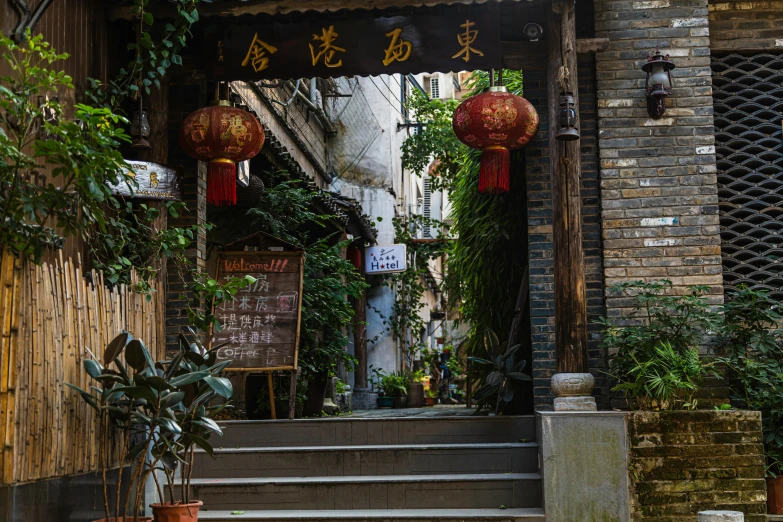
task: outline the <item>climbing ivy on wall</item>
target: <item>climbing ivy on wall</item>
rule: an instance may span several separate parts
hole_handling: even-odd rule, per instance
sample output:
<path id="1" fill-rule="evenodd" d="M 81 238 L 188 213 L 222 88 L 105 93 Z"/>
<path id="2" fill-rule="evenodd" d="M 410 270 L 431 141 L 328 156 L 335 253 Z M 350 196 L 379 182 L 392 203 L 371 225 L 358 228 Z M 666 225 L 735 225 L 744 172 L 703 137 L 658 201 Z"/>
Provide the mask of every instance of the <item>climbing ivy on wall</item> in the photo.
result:
<path id="1" fill-rule="evenodd" d="M 527 226 L 526 195 L 521 152 L 512 153 L 512 179 L 510 192 L 504 195 L 486 195 L 478 192 L 477 185 L 480 163 L 480 152 L 468 148 L 458 141 L 451 128 L 451 118 L 457 103 L 414 96 L 409 107 L 422 125 L 422 130 L 409 136 L 403 147 L 403 166 L 420 174 L 434 161 L 437 165 L 433 173 L 439 188 L 447 192 L 450 200 L 452 225 L 450 232 L 453 240 L 448 252 L 448 262 L 444 286 L 451 306 L 459 308 L 462 320 L 470 325 L 467 343 L 469 353 L 481 353 L 483 335 L 490 330 L 505 338 L 509 329 L 516 298 L 527 263 Z M 522 72 L 504 70 L 504 83 L 512 93 L 521 95 L 523 87 Z M 488 73 L 475 73 L 471 78 L 469 96 L 477 94 L 489 85 Z"/>

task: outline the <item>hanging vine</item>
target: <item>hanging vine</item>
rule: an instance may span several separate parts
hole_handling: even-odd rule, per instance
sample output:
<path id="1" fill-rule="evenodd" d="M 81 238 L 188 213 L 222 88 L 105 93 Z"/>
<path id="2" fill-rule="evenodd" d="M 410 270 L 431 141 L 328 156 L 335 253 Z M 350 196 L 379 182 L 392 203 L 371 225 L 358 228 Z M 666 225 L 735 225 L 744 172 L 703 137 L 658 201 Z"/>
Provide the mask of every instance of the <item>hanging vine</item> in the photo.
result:
<path id="1" fill-rule="evenodd" d="M 152 13 L 146 10 L 150 0 L 135 0 L 131 9 L 137 23 L 137 42 L 127 44 L 127 50 L 135 52 L 135 57 L 125 67 L 121 68 L 117 76 L 105 84 L 94 78 L 88 79 L 91 88 L 87 90 L 88 98 L 95 104 L 116 109 L 120 107 L 129 96 L 136 101 L 141 93 L 150 94 L 152 87 L 161 88 L 160 81 L 172 65 L 182 65 L 181 52 L 187 45 L 192 25 L 200 19 L 196 6 L 199 0 L 173 0 L 177 12 L 175 19 L 166 23 L 155 41 L 152 35 L 152 29 L 156 22 Z"/>

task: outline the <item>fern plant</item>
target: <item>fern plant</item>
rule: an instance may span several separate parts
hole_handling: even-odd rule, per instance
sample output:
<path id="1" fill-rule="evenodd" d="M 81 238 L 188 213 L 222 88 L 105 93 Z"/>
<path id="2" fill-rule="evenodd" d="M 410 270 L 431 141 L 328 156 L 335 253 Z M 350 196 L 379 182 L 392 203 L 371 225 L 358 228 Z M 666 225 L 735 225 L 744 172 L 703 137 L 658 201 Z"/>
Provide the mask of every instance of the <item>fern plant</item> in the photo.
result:
<path id="1" fill-rule="evenodd" d="M 697 401 L 694 397 L 704 375 L 712 364 L 702 362 L 696 347 L 677 351 L 670 342 L 665 341 L 655 346 L 650 357 L 642 360 L 635 354 L 629 354 L 634 363 L 630 368 L 627 375 L 620 377 L 620 382 L 612 390 L 624 392 L 626 397 L 634 399 L 641 409 L 652 410 L 696 409 Z"/>

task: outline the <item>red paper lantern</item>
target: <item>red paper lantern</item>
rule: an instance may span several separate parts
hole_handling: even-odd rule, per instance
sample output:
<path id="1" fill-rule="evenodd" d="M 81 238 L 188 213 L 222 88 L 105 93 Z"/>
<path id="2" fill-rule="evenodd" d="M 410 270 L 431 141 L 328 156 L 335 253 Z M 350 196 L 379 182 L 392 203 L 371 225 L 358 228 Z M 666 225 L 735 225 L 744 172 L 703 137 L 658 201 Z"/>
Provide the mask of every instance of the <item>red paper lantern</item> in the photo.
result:
<path id="1" fill-rule="evenodd" d="M 228 101 L 221 101 L 217 104 L 197 110 L 187 116 L 180 130 L 180 144 L 190 156 L 202 161 L 208 162 L 208 171 L 207 202 L 214 205 L 236 205 L 236 163 L 250 159 L 256 156 L 262 148 L 265 138 L 263 130 L 257 119 L 247 111 L 231 106 Z"/>
<path id="2" fill-rule="evenodd" d="M 536 133 L 539 125 L 539 117 L 533 106 L 525 98 L 509 93 L 504 86 L 490 87 L 488 91 L 467 99 L 458 106 L 453 117 L 453 129 L 459 140 L 470 147 L 482 150 L 479 188 L 479 192 L 498 193 L 509 191 L 510 151 L 526 145 Z"/>

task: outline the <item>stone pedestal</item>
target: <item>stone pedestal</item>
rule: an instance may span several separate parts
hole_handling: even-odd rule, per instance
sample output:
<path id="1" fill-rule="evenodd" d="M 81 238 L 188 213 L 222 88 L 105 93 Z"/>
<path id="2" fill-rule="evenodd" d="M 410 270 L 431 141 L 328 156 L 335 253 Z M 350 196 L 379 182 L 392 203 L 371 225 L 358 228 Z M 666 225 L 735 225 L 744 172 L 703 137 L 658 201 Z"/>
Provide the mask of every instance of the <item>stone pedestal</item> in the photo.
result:
<path id="1" fill-rule="evenodd" d="M 626 424 L 626 414 L 622 412 L 537 412 L 537 437 L 540 455 L 539 459 L 542 478 L 544 507 L 547 522 L 569 522 L 596 521 L 629 522 L 631 501 L 628 468 L 628 438 Z"/>
<path id="2" fill-rule="evenodd" d="M 554 403 L 554 411 L 596 411 L 597 407 L 594 397 L 591 395 L 595 384 L 594 377 L 588 373 L 557 373 L 552 376 L 551 385 L 552 392 L 555 396 Z"/>
<path id="3" fill-rule="evenodd" d="M 352 406 L 354 411 L 378 409 L 377 403 L 378 393 L 370 391 L 368 388 L 355 388 L 352 397 Z"/>
<path id="4" fill-rule="evenodd" d="M 734 511 L 703 511 L 698 513 L 698 522 L 744 522 L 744 515 L 742 512 Z"/>

